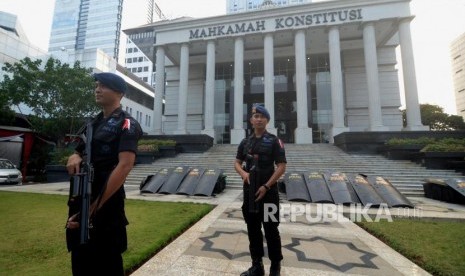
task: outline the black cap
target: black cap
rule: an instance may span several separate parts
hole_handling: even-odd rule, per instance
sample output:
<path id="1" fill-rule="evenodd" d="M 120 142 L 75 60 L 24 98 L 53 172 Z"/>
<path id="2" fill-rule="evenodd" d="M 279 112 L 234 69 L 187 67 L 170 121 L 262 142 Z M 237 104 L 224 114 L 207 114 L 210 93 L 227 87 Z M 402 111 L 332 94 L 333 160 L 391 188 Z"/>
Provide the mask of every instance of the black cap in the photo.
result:
<path id="1" fill-rule="evenodd" d="M 113 73 L 105 72 L 101 73 L 96 73 L 93 75 L 95 80 L 98 81 L 112 90 L 115 91 L 122 93 L 126 93 L 128 88 L 126 83 L 123 78 Z"/>
<path id="2" fill-rule="evenodd" d="M 253 104 L 252 109 L 252 114 L 259 113 L 266 117 L 269 122 L 270 119 L 270 115 L 266 108 L 263 105 L 259 104 Z"/>

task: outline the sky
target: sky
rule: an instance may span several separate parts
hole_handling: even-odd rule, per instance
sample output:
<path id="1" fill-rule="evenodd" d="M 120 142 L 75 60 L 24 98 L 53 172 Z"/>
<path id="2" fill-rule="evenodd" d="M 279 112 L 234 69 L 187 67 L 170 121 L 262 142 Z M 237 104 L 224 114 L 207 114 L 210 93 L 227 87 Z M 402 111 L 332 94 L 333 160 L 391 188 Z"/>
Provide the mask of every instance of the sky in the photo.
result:
<path id="1" fill-rule="evenodd" d="M 450 43 L 461 34 L 465 33 L 465 0 L 411 0 L 411 12 L 415 17 L 411 24 L 411 29 L 419 98 L 419 102 L 437 105 L 442 107 L 446 113 L 457 115 L 452 78 L 450 50 Z M 0 0 L 0 11 L 16 14 L 23 28 L 31 43 L 45 50 L 48 48 L 48 44 L 55 0 Z M 198 18 L 225 14 L 226 0 L 155 0 L 167 18 L 174 18 L 182 16 L 189 16 Z"/>

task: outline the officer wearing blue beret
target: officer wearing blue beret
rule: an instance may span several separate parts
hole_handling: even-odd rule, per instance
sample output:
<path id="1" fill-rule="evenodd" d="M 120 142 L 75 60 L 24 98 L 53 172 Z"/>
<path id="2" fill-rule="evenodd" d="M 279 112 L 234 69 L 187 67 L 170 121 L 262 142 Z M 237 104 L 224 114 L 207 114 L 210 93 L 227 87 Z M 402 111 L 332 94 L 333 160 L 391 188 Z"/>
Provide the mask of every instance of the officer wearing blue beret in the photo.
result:
<path id="1" fill-rule="evenodd" d="M 264 275 L 264 268 L 262 260 L 264 254 L 263 237 L 261 229 L 263 224 L 268 248 L 268 255 L 271 262 L 270 271 L 270 275 L 275 276 L 280 274 L 280 263 L 283 258 L 281 247 L 281 240 L 278 228 L 279 222 L 279 195 L 277 185 L 277 181 L 285 172 L 287 160 L 286 160 L 284 146 L 281 140 L 274 135 L 266 131 L 266 127 L 270 119 L 270 115 L 266 108 L 262 105 L 254 104 L 252 108 L 252 115 L 250 119 L 253 129 L 253 133 L 248 137 L 242 140 L 238 148 L 234 165 L 236 172 L 240 175 L 243 180 L 243 200 L 242 211 L 247 228 L 252 265 L 249 269 L 241 274 L 241 276 L 247 276 Z M 254 161 L 258 167 L 260 172 L 258 179 L 258 188 L 255 194 L 258 205 L 258 211 L 250 212 L 248 196 L 249 192 L 250 175 L 249 172 L 253 165 Z M 264 217 L 264 208 L 268 208 L 272 205 L 273 210 L 277 211 L 273 217 Z M 253 155 L 253 161 L 249 157 Z M 245 167 L 242 166 L 245 161 Z"/>
<path id="2" fill-rule="evenodd" d="M 123 94 L 125 94 L 128 89 L 127 85 L 124 79 L 121 77 L 115 74 L 107 72 L 102 72 L 104 73 L 97 73 L 93 75 L 95 80 L 104 85 L 108 88 L 114 91 L 119 92 Z"/>
<path id="3" fill-rule="evenodd" d="M 252 115 L 258 113 L 263 115 L 267 120 L 269 122 L 270 119 L 270 115 L 266 108 L 262 105 L 258 104 L 254 104 L 252 108 Z"/>
<path id="4" fill-rule="evenodd" d="M 88 244 L 79 244 L 79 228 L 78 211 L 74 206 L 70 205 L 66 232 L 68 249 L 71 253 L 71 259 L 73 275 L 124 275 L 122 254 L 127 248 L 127 238 L 126 227 L 128 223 L 125 213 L 124 205 L 125 193 L 123 185 L 127 176 L 134 166 L 138 141 L 142 134 L 142 130 L 138 122 L 121 108 L 120 102 L 128 88 L 124 79 L 115 74 L 105 72 L 93 74 L 95 81 L 95 101 L 102 108 L 102 112 L 95 117 L 91 122 L 93 133 L 91 144 L 91 163 L 94 169 L 91 193 L 90 220 L 92 225 Z M 75 153 L 69 157 L 67 167 L 69 174 L 73 175 L 79 173 L 81 163 L 85 157 L 85 141 L 81 141 L 75 149 Z M 86 133 L 86 128 L 82 127 L 82 133 Z"/>

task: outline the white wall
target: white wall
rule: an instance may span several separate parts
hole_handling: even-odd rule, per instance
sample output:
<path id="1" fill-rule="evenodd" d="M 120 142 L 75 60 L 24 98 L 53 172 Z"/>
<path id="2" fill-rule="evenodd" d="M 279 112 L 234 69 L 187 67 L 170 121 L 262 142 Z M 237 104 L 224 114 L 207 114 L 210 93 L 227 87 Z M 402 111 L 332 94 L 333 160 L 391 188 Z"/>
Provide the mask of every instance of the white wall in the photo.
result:
<path id="1" fill-rule="evenodd" d="M 369 127 L 368 98 L 368 92 L 365 68 L 364 52 L 362 48 L 358 50 L 352 50 L 344 51 L 342 55 L 345 84 L 345 97 L 347 113 L 347 123 L 351 131 L 366 131 Z M 394 47 L 377 48 L 378 65 L 383 124 L 388 127 L 392 131 L 399 131 L 402 127 L 402 116 L 399 109 L 401 105 L 397 70 L 395 67 L 397 61 Z"/>

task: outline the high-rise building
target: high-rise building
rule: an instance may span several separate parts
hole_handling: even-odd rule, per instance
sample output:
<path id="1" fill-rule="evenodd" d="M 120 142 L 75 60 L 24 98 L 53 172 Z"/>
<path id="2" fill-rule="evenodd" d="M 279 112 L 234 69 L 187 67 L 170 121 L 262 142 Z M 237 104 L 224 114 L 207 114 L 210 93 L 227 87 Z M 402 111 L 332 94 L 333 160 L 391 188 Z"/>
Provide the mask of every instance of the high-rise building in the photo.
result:
<path id="1" fill-rule="evenodd" d="M 60 58 L 63 62 L 72 63 L 79 60 L 83 66 L 92 68 L 96 71 L 114 72 L 122 77 L 127 82 L 129 90 L 121 102 L 123 108 L 137 119 L 145 132 L 152 133 L 151 116 L 153 112 L 153 89 L 150 85 L 152 81 L 147 79 L 153 75 L 151 71 L 153 67 L 146 57 L 142 57 L 143 65 L 139 65 L 136 69 L 142 71 L 134 73 L 143 73 L 147 66 L 146 78 L 140 75 L 132 74 L 125 69 L 126 41 L 126 35 L 121 31 L 124 26 L 137 26 L 150 23 L 157 12 L 154 6 L 154 0 L 132 0 L 128 1 L 118 0 L 56 0 L 49 47 L 49 53 L 56 58 Z M 131 44 L 129 48 L 135 48 Z"/>
<path id="2" fill-rule="evenodd" d="M 454 86 L 455 95 L 456 103 L 457 115 L 462 116 L 465 120 L 465 33 L 454 40 L 451 44 L 452 73 Z"/>
<path id="3" fill-rule="evenodd" d="M 227 0 L 227 4 L 226 11 L 227 14 L 250 11 L 260 9 L 274 7 L 286 6 L 293 5 L 308 3 L 312 3 L 312 0 Z"/>
<path id="4" fill-rule="evenodd" d="M 149 57 L 137 46 L 132 39 L 122 32 L 121 41 L 120 61 L 126 68 L 129 71 L 138 77 L 146 83 L 153 86 L 153 63 Z M 161 19 L 165 19 L 163 13 L 154 0 L 132 0 L 124 2 L 123 11 L 122 30 L 152 23 Z"/>
<path id="5" fill-rule="evenodd" d="M 79 50 L 99 48 L 114 59 L 118 60 L 121 26 L 123 7 L 123 0 L 108 0 L 104 1 L 86 0 L 56 0 L 49 46 L 49 52 L 59 51 L 64 49 L 73 50 Z"/>
<path id="6" fill-rule="evenodd" d="M 31 44 L 22 28 L 22 27 L 16 15 L 0 11 L 0 81 L 3 81 L 3 73 L 2 68 L 5 63 L 13 64 L 26 57 L 33 59 L 45 57 L 47 54 L 37 46 Z"/>
<path id="7" fill-rule="evenodd" d="M 138 77 L 143 81 L 152 86 L 153 62 L 138 48 L 130 38 L 127 38 L 125 64 L 126 69 Z"/>
<path id="8" fill-rule="evenodd" d="M 8 73 L 2 70 L 3 66 L 7 63 L 14 64 L 27 57 L 33 60 L 38 59 L 45 59 L 48 57 L 46 52 L 38 47 L 30 43 L 16 15 L 0 11 L 0 83 Z M 28 114 L 32 113 L 32 109 L 22 104 L 20 104 L 13 108 L 18 112 L 24 114 Z"/>

